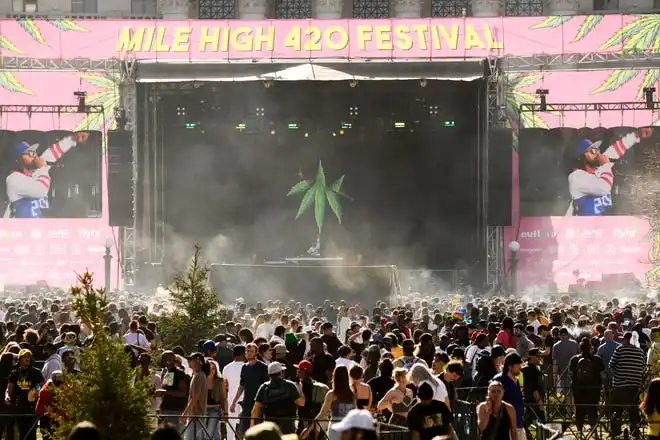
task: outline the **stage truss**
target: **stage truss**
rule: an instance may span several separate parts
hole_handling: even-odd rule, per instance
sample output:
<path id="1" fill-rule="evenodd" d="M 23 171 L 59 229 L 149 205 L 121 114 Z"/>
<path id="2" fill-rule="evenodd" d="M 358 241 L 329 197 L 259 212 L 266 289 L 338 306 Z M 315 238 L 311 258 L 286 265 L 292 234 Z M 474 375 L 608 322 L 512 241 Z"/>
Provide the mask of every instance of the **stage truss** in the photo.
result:
<path id="1" fill-rule="evenodd" d="M 32 114 L 104 114 L 104 107 L 96 105 L 88 105 L 85 107 L 85 111 L 79 111 L 78 105 L 0 105 L 0 115 L 4 113 L 16 113 L 27 114 L 28 118 Z"/>
<path id="2" fill-rule="evenodd" d="M 620 112 L 629 111 L 656 111 L 660 110 L 660 101 L 654 101 L 650 107 L 644 102 L 622 102 L 600 103 L 546 103 L 546 109 L 543 110 L 541 104 L 535 103 L 521 103 L 519 109 L 520 113 L 528 112 L 537 113 L 546 112 L 550 111 L 558 113 L 567 112 L 605 112 L 616 111 Z"/>

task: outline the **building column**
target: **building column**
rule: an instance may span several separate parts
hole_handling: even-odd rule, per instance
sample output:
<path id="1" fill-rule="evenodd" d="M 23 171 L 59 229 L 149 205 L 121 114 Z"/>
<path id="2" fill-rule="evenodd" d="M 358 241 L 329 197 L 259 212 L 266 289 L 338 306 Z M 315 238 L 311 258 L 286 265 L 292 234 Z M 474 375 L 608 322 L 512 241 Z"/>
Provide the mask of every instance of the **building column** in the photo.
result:
<path id="1" fill-rule="evenodd" d="M 341 19 L 343 15 L 344 0 L 314 0 L 314 8 L 315 18 L 322 19 Z"/>
<path id="2" fill-rule="evenodd" d="M 395 18 L 417 18 L 421 17 L 423 1 L 421 0 L 394 0 L 392 5 Z"/>
<path id="3" fill-rule="evenodd" d="M 504 14 L 504 1 L 500 0 L 471 0 L 470 4 L 472 7 L 472 17 L 498 17 Z"/>
<path id="4" fill-rule="evenodd" d="M 159 0 L 159 11 L 163 19 L 176 20 L 186 20 L 190 18 L 190 4 L 189 0 Z"/>
<path id="5" fill-rule="evenodd" d="M 238 5 L 238 11 L 240 19 L 249 20 L 261 20 L 265 19 L 267 14 L 268 4 L 267 0 L 239 0 Z"/>

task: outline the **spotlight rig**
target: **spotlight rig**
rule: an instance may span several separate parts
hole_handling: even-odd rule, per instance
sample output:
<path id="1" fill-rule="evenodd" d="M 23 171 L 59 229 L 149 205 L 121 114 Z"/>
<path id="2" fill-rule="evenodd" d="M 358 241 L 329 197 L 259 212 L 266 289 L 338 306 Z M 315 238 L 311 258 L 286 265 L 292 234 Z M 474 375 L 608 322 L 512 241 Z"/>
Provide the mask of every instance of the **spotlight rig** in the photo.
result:
<path id="1" fill-rule="evenodd" d="M 546 97 L 549 93 L 549 89 L 537 89 L 535 94 L 539 97 L 540 103 L 540 111 L 544 111 L 543 112 L 547 111 L 547 101 Z"/>
<path id="2" fill-rule="evenodd" d="M 77 112 L 80 113 L 85 113 L 87 112 L 87 108 L 86 103 L 87 92 L 78 90 L 80 91 L 76 91 L 72 94 L 77 98 L 78 102 L 77 107 Z"/>
<path id="3" fill-rule="evenodd" d="M 656 89 L 652 87 L 648 87 L 643 89 L 647 109 L 652 110 L 654 109 L 654 94 L 656 91 Z"/>

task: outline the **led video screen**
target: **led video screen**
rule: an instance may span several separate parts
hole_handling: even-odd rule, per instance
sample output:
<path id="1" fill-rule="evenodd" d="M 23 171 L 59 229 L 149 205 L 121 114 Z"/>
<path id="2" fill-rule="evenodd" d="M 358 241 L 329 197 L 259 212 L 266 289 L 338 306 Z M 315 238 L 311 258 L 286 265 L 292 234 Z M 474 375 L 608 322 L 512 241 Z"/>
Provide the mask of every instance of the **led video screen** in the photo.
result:
<path id="1" fill-rule="evenodd" d="M 102 133 L 95 131 L 70 132 L 66 131 L 27 131 L 0 131 L 0 218 L 18 221 L 28 219 L 51 218 L 97 218 L 102 216 Z"/>
<path id="2" fill-rule="evenodd" d="M 522 217 L 561 216 L 591 216 L 636 215 L 640 212 L 636 207 L 635 196 L 643 187 L 642 175 L 648 153 L 659 148 L 660 130 L 647 127 L 626 127 L 600 128 L 568 128 L 542 129 L 534 128 L 521 130 L 519 134 L 519 169 L 520 209 Z"/>

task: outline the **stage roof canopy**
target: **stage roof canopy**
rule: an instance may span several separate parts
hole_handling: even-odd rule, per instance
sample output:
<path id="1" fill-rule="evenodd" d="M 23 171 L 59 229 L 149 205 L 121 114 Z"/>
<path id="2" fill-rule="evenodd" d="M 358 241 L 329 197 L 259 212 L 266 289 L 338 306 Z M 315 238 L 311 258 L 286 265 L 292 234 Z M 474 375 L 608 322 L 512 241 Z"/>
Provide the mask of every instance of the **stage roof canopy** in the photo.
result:
<path id="1" fill-rule="evenodd" d="M 285 81 L 336 81 L 359 80 L 410 80 L 419 79 L 469 81 L 485 77 L 489 69 L 488 62 L 484 59 L 445 59 L 441 61 L 378 61 L 355 63 L 339 62 L 335 61 L 307 63 L 293 62 L 271 62 L 193 63 L 189 62 L 179 63 L 140 60 L 137 64 L 137 81 L 150 83 L 159 82 L 222 81 L 257 81 L 262 80 Z"/>

